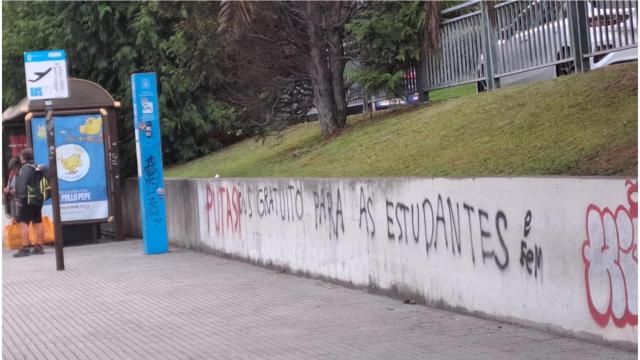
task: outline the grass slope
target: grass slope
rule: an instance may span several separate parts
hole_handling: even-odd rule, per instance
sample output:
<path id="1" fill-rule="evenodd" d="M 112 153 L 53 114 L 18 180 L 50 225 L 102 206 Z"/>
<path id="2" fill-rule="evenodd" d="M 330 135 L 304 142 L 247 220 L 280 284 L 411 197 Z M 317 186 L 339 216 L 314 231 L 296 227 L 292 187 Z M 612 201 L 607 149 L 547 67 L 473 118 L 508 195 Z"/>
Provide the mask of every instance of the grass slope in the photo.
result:
<path id="1" fill-rule="evenodd" d="M 429 99 L 432 101 L 446 100 L 455 98 L 459 97 L 472 95 L 476 93 L 476 83 L 462 85 L 441 89 L 436 90 L 429 92 Z"/>
<path id="2" fill-rule="evenodd" d="M 363 115 L 350 118 L 348 126 L 340 135 L 328 140 L 321 139 L 317 123 L 307 123 L 291 127 L 277 137 L 269 137 L 264 141 L 248 140 L 188 163 L 167 169 L 166 177 L 205 178 L 218 174 L 223 177 L 363 177 L 390 176 L 422 176 L 571 175 L 637 174 L 637 63 L 629 63 L 583 74 L 564 77 L 539 83 L 510 87 L 491 93 L 476 94 L 445 101 L 434 101 L 427 106 L 377 115 L 371 120 Z"/>

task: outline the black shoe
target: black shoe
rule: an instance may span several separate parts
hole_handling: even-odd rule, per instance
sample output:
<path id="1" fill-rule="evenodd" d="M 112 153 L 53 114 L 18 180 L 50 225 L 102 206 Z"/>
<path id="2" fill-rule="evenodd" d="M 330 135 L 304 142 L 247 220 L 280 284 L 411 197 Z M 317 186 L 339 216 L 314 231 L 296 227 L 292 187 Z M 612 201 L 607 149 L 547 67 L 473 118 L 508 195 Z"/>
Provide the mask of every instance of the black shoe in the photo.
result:
<path id="1" fill-rule="evenodd" d="M 28 256 L 30 255 L 30 252 L 28 248 L 21 248 L 19 251 L 12 255 L 16 258 Z"/>
<path id="2" fill-rule="evenodd" d="M 35 246 L 32 250 L 31 255 L 37 255 L 44 254 L 44 251 L 42 246 Z"/>

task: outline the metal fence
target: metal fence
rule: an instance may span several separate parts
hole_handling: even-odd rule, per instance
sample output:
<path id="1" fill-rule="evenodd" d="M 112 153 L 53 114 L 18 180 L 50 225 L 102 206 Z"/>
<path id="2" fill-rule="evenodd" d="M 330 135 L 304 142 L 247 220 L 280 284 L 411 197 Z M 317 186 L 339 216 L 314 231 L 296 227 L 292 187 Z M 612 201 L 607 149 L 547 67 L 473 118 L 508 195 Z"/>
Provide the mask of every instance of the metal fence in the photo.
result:
<path id="1" fill-rule="evenodd" d="M 418 70 L 423 72 L 419 86 L 425 92 L 441 88 L 470 83 L 476 83 L 490 90 L 499 86 L 501 77 L 554 66 L 558 75 L 574 71 L 584 71 L 594 67 L 609 54 L 637 47 L 637 1 L 566 1 L 562 0 L 534 1 L 513 0 L 496 3 L 491 7 L 484 1 L 472 0 L 441 11 L 443 18 L 438 50 L 426 52 Z"/>
<path id="2" fill-rule="evenodd" d="M 483 42 L 482 21 L 482 14 L 479 10 L 442 22 L 439 42 L 440 46 L 439 52 L 430 54 L 426 58 L 426 64 L 425 74 L 428 90 L 438 88 L 479 81 L 485 79 L 484 67 L 480 66 Z M 459 9 L 455 7 L 443 11 L 443 16 Z"/>
<path id="3" fill-rule="evenodd" d="M 570 52 L 570 43 L 569 20 L 564 1 L 548 1 L 534 2 L 515 1 L 498 4 L 495 8 L 496 37 L 497 41 L 497 66 L 495 75 L 499 76 L 519 71 L 566 62 L 571 59 Z"/>
<path id="4" fill-rule="evenodd" d="M 589 3 L 595 6 L 589 6 L 585 26 L 589 27 L 589 52 L 585 56 L 595 56 L 602 55 L 614 50 L 619 50 L 627 48 L 637 47 L 637 1 L 594 1 Z"/>

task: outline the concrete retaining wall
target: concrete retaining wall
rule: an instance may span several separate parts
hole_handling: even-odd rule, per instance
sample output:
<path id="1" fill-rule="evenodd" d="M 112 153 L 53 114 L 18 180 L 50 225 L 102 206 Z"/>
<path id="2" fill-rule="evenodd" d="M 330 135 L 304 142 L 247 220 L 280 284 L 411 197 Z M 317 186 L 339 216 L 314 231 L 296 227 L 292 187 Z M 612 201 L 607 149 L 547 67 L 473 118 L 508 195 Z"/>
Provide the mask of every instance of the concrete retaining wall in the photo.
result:
<path id="1" fill-rule="evenodd" d="M 200 250 L 204 249 L 205 245 L 200 241 L 199 220 L 199 212 L 197 206 L 194 205 L 198 203 L 198 182 L 189 180 L 165 180 L 166 198 L 168 236 L 172 245 Z M 142 238 L 142 230 L 140 218 L 140 208 L 138 186 L 138 180 L 130 178 L 125 180 L 123 187 L 123 215 L 126 235 L 135 238 Z"/>
<path id="2" fill-rule="evenodd" d="M 142 231 L 140 217 L 140 206 L 139 199 L 138 180 L 135 178 L 127 178 L 122 185 L 123 201 L 122 200 L 123 212 L 123 221 L 125 228 L 125 235 L 134 238 L 142 238 Z M 164 185 L 168 185 L 167 181 Z"/>
<path id="3" fill-rule="evenodd" d="M 481 178 L 477 179 L 418 179 L 346 180 L 244 179 L 167 181 L 169 231 L 172 244 L 199 249 L 209 249 L 260 263 L 286 267 L 294 271 L 364 287 L 376 288 L 433 305 L 539 327 L 580 337 L 637 347 L 637 182 L 619 179 L 547 178 Z"/>

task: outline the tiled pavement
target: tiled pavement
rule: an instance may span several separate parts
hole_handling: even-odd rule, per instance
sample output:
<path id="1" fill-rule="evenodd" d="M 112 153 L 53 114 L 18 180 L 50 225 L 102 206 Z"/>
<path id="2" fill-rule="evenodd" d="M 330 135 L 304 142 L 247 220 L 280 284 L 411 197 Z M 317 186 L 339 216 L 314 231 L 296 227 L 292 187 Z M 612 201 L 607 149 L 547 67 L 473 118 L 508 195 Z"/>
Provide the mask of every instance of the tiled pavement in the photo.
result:
<path id="1" fill-rule="evenodd" d="M 315 280 L 294 276 L 236 261 L 174 248 L 168 255 L 143 256 L 140 241 L 119 242 L 65 248 L 66 271 L 56 273 L 54 251 L 50 247 L 46 255 L 15 259 L 6 250 L 3 254 L 3 359 L 374 359 L 634 359 L 637 354 L 532 330 L 416 305 L 406 305 L 396 300 Z"/>

